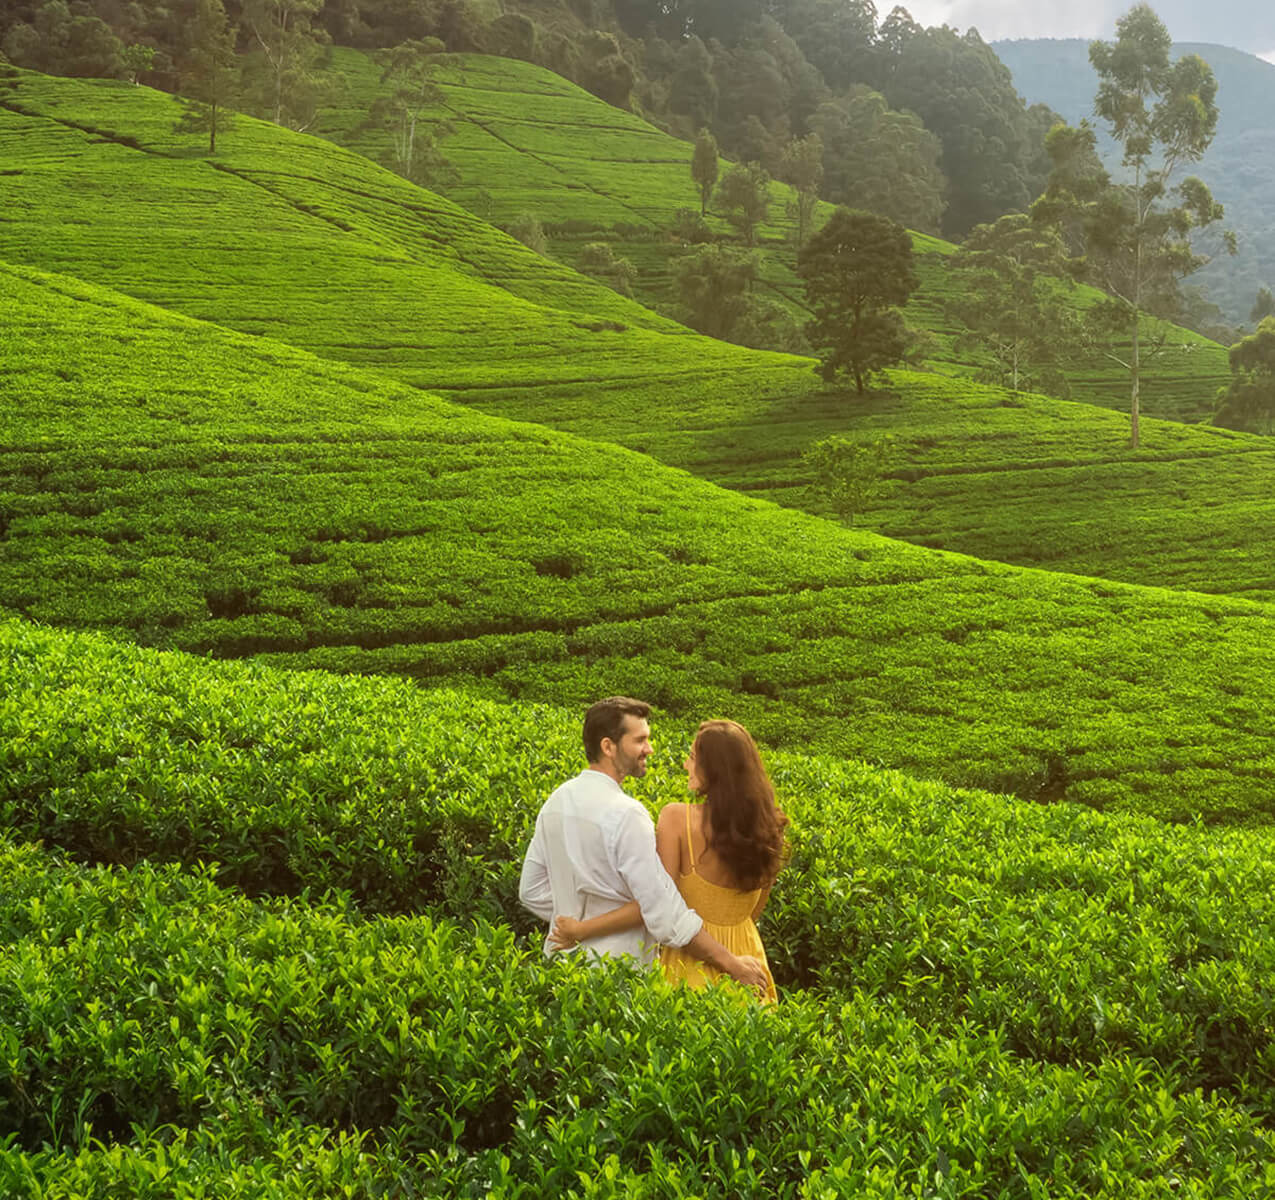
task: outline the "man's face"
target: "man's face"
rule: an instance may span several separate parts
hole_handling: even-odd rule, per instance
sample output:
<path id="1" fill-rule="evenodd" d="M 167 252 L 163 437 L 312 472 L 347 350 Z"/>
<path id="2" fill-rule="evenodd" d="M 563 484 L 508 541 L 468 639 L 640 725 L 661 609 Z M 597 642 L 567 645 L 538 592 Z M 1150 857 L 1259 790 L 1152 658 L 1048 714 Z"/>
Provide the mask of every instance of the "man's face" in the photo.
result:
<path id="1" fill-rule="evenodd" d="M 622 778 L 630 776 L 640 778 L 646 774 L 648 756 L 652 753 L 649 723 L 646 719 L 626 714 L 623 719 L 619 741 L 607 741 L 613 747 L 612 758 L 615 766 Z"/>

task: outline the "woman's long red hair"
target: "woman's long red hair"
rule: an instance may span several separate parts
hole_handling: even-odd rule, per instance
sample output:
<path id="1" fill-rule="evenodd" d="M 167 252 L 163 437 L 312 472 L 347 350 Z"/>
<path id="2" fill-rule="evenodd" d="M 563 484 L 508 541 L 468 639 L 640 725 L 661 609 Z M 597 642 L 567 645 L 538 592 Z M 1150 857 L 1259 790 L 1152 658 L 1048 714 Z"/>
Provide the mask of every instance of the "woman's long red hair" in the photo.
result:
<path id="1" fill-rule="evenodd" d="M 709 846 L 720 858 L 742 891 L 772 884 L 784 862 L 786 817 L 775 805 L 774 792 L 753 739 L 744 727 L 733 721 L 711 720 L 700 725 L 693 747 L 695 766 L 705 804 L 704 832 Z"/>

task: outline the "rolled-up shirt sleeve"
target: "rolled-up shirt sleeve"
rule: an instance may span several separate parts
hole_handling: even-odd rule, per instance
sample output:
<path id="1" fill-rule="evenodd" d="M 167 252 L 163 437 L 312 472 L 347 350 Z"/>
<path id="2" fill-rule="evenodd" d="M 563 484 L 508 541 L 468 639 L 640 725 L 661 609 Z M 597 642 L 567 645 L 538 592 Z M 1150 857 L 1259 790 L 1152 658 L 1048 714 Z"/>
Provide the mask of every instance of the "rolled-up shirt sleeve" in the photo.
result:
<path id="1" fill-rule="evenodd" d="M 541 920 L 550 921 L 555 910 L 546 854 L 543 844 L 543 835 L 541 821 L 537 820 L 535 831 L 525 856 L 520 879 L 519 896 L 521 903 Z"/>
<path id="2" fill-rule="evenodd" d="M 644 810 L 635 808 L 618 826 L 612 860 L 633 898 L 638 902 L 645 926 L 655 940 L 671 947 L 684 946 L 702 929 L 703 919 L 688 907 L 658 857 L 653 824 Z"/>

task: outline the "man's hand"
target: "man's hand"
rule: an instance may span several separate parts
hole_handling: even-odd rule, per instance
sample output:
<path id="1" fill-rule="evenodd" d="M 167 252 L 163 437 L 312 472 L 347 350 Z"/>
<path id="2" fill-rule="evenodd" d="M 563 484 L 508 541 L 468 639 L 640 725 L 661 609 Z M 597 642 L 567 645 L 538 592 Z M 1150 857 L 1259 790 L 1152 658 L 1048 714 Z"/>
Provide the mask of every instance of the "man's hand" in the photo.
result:
<path id="1" fill-rule="evenodd" d="M 735 956 L 732 964 L 727 966 L 726 970 L 730 977 L 761 995 L 765 995 L 769 986 L 769 977 L 761 961 L 753 956 Z"/>
<path id="2" fill-rule="evenodd" d="M 569 949 L 579 942 L 579 932 L 582 924 L 579 920 L 565 916 L 558 916 L 555 921 L 548 939 L 548 944 L 558 950 Z"/>

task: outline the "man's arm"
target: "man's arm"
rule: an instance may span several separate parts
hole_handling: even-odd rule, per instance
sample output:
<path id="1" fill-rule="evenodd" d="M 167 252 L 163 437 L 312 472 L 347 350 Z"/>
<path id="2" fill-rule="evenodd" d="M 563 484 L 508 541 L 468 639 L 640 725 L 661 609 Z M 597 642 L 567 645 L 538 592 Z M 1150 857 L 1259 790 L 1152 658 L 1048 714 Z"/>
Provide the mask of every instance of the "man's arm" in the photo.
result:
<path id="1" fill-rule="evenodd" d="M 538 817 L 533 837 L 525 856 L 520 879 L 519 898 L 522 904 L 540 919 L 547 922 L 553 917 L 553 899 L 543 841 L 541 822 Z"/>

